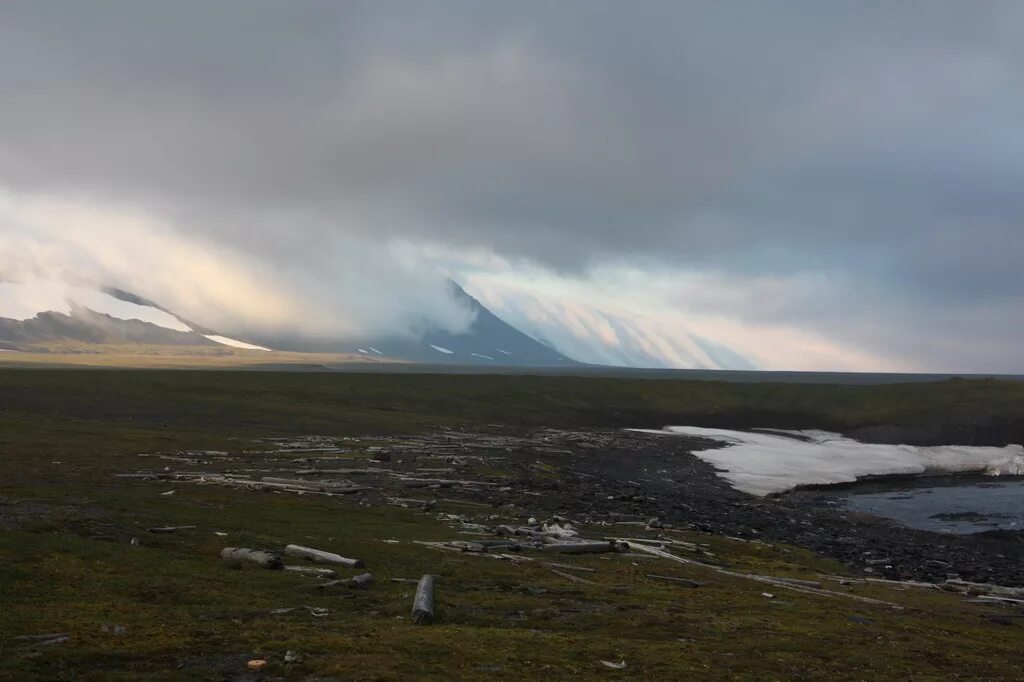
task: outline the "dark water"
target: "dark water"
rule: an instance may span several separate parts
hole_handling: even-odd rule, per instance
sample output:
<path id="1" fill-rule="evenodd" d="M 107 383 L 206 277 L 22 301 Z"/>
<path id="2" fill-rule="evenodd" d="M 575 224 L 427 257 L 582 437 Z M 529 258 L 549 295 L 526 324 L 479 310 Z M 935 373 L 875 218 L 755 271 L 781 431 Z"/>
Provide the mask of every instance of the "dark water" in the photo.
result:
<path id="1" fill-rule="evenodd" d="M 869 489 L 852 493 L 840 499 L 840 504 L 847 509 L 893 519 L 907 526 L 924 530 L 961 534 L 968 534 L 992 530 L 1024 530 L 1024 480 L 1018 478 L 1007 480 L 979 477 L 935 484 L 915 483 L 883 490 Z"/>

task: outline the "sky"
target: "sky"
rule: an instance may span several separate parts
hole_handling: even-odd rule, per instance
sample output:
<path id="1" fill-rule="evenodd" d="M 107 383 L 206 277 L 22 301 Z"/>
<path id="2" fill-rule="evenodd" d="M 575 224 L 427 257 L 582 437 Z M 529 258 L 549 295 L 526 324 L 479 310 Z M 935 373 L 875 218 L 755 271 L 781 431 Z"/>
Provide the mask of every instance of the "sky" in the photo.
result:
<path id="1" fill-rule="evenodd" d="M 11 0 L 0 6 L 0 276 L 58 278 L 127 288 L 230 335 L 297 329 L 315 337 L 415 332 L 425 320 L 454 331 L 471 324 L 471 315 L 449 296 L 445 278 L 452 277 L 506 320 L 579 360 L 657 366 L 721 366 L 819 370 L 1024 372 L 1024 318 L 1024 2 L 790 0 L 496 2 L 485 0 L 414 2 Z"/>

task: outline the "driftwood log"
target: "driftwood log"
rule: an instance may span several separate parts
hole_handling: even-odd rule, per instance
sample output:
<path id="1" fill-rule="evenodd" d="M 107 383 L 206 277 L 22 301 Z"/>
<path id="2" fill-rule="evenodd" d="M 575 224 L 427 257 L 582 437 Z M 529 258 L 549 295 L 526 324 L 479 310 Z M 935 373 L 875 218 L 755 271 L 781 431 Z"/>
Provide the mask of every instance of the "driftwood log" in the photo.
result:
<path id="1" fill-rule="evenodd" d="M 592 581 L 551 567 L 552 572 L 570 581 L 575 583 L 592 585 L 597 584 Z"/>
<path id="2" fill-rule="evenodd" d="M 284 566 L 285 571 L 303 575 L 310 575 L 327 579 L 332 579 L 337 578 L 337 572 L 331 569 L 306 566 Z"/>
<path id="3" fill-rule="evenodd" d="M 333 580 L 317 585 L 317 589 L 321 589 L 335 587 L 364 588 L 373 584 L 374 580 L 373 575 L 369 573 L 365 573 L 347 579 Z"/>
<path id="4" fill-rule="evenodd" d="M 332 553 L 297 545 L 287 545 L 285 548 L 285 554 L 295 557 L 302 558 L 318 563 L 336 564 L 345 566 L 351 568 L 362 568 L 364 564 L 362 560 L 348 558 Z"/>
<path id="5" fill-rule="evenodd" d="M 543 562 L 545 566 L 561 569 L 592 573 L 596 572 L 596 569 L 587 567 L 569 565 L 553 562 Z"/>
<path id="6" fill-rule="evenodd" d="M 686 565 L 697 566 L 714 571 L 722 575 L 746 579 L 793 591 L 828 597 L 849 599 L 872 604 L 902 609 L 901 605 L 848 593 L 837 592 L 785 582 L 773 577 L 732 571 L 715 566 L 680 557 L 659 549 L 632 542 L 624 541 L 631 548 L 665 559 Z"/>
<path id="7" fill-rule="evenodd" d="M 683 585 L 687 587 L 696 588 L 706 585 L 706 583 L 698 581 L 676 577 L 659 575 L 649 574 L 645 577 L 651 579 L 674 582 Z"/>
<path id="8" fill-rule="evenodd" d="M 264 477 L 257 483 L 300 487 L 301 488 L 309 488 L 320 491 L 343 494 L 347 494 L 369 490 L 372 488 L 365 486 L 355 486 L 348 483 L 340 483 L 316 481 L 301 479 L 270 477 Z"/>
<path id="9" fill-rule="evenodd" d="M 559 542 L 543 545 L 538 548 L 545 551 L 574 554 L 612 552 L 619 551 L 615 542 L 590 542 L 581 542 L 567 543 Z"/>
<path id="10" fill-rule="evenodd" d="M 221 557 L 225 564 L 231 568 L 240 569 L 245 562 L 253 563 L 263 568 L 273 570 L 280 570 L 284 568 L 283 562 L 280 556 L 274 553 L 246 548 L 241 548 L 227 547 L 222 550 Z"/>
<path id="11" fill-rule="evenodd" d="M 417 624 L 426 624 L 434 621 L 434 591 L 435 579 L 433 575 L 424 575 L 419 581 L 413 602 L 412 615 L 413 622 Z"/>
<path id="12" fill-rule="evenodd" d="M 174 533 L 178 530 L 193 529 L 197 527 L 193 525 L 189 525 L 185 526 L 174 526 L 152 527 L 147 530 L 151 533 L 158 534 L 169 534 Z"/>

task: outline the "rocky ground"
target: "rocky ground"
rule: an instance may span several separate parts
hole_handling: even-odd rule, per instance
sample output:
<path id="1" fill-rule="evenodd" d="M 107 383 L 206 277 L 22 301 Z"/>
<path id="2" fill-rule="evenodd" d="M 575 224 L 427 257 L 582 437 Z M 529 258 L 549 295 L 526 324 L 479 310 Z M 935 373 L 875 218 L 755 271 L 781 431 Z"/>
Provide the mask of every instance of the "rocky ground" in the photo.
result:
<path id="1" fill-rule="evenodd" d="M 692 452 L 717 445 L 708 441 L 613 430 L 524 430 L 491 426 L 476 430 L 445 430 L 413 437 L 377 436 L 355 439 L 307 437 L 267 442 L 267 450 L 236 453 L 146 453 L 146 468 L 123 474 L 128 478 L 159 478 L 184 484 L 221 485 L 298 494 L 346 495 L 365 505 L 391 505 L 448 511 L 476 523 L 497 512 L 531 518 L 559 518 L 580 524 L 615 525 L 647 521 L 745 539 L 757 539 L 798 545 L 846 564 L 857 573 L 879 578 L 941 582 L 951 578 L 1015 586 L 1024 585 L 1024 533 L 993 533 L 959 536 L 912 530 L 883 519 L 845 512 L 836 506 L 833 497 L 817 491 L 797 491 L 776 497 L 758 498 L 734 490 Z"/>

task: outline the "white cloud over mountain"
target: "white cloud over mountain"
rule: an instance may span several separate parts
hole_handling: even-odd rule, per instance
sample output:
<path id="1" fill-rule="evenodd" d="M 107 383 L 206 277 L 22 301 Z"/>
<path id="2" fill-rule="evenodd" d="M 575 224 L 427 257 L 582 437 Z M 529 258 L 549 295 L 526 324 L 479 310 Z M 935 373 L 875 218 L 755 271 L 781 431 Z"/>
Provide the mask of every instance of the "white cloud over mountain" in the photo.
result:
<path id="1" fill-rule="evenodd" d="M 658 364 L 705 365 L 727 346 L 764 368 L 1020 371 L 1024 317 L 1022 159 L 1024 144 L 1024 6 L 1012 0 L 861 3 L 797 0 L 780 7 L 753 0 L 689 3 L 655 0 L 636 6 L 595 1 L 478 3 L 268 1 L 51 3 L 13 1 L 0 9 L 0 274 L 54 274 L 121 285 L 234 333 L 301 328 L 311 335 L 413 333 L 426 318 L 449 330 L 466 326 L 469 316 L 446 292 L 445 275 L 474 285 L 516 322 L 583 358 Z"/>

